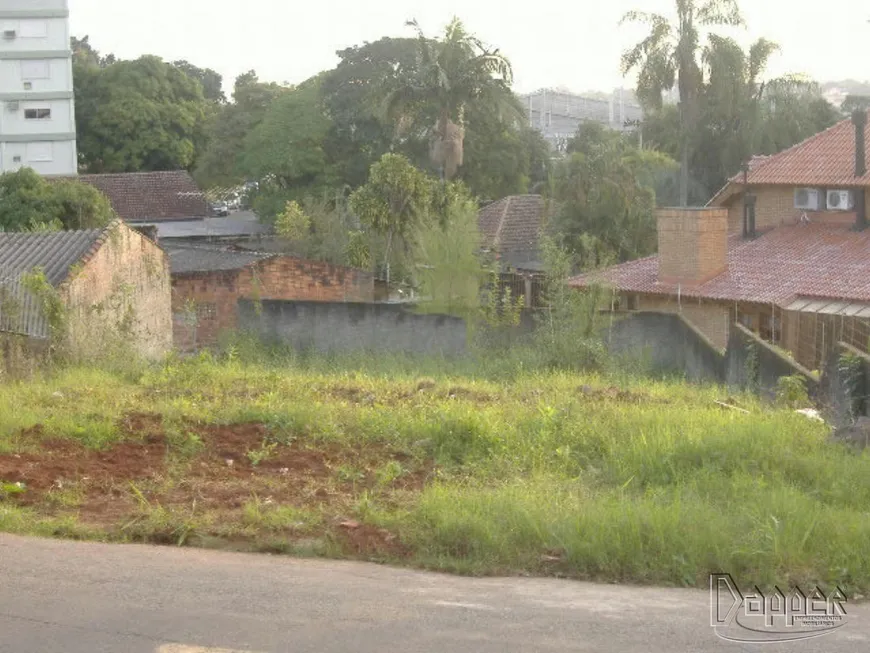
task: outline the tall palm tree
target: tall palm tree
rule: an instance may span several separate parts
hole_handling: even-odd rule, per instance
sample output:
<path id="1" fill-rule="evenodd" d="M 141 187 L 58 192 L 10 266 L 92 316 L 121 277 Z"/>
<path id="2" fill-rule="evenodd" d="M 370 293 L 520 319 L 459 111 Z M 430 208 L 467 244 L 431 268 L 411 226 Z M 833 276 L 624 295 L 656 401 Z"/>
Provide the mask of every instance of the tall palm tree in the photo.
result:
<path id="1" fill-rule="evenodd" d="M 446 179 L 453 177 L 463 162 L 463 146 L 465 135 L 465 112 L 470 102 L 499 113 L 521 116 L 522 108 L 510 89 L 513 77 L 510 61 L 498 50 L 489 48 L 467 31 L 459 19 L 453 18 L 440 41 L 427 38 L 414 20 L 407 24 L 415 28 L 418 38 L 418 56 L 414 68 L 399 71 L 398 79 L 388 93 L 387 102 L 388 113 L 397 120 L 403 129 L 429 121 L 423 129 L 430 137 L 432 161 Z"/>
<path id="2" fill-rule="evenodd" d="M 688 204 L 690 137 L 698 116 L 698 99 L 703 82 L 703 76 L 699 60 L 701 29 L 714 26 L 738 26 L 743 22 L 736 0 L 676 0 L 677 20 L 673 23 L 660 14 L 632 11 L 624 16 L 622 22 L 638 22 L 649 26 L 649 35 L 622 55 L 622 66 L 624 75 L 637 68 L 637 97 L 649 111 L 662 108 L 662 94 L 677 85 L 680 98 L 681 148 L 680 200 L 682 207 Z"/>

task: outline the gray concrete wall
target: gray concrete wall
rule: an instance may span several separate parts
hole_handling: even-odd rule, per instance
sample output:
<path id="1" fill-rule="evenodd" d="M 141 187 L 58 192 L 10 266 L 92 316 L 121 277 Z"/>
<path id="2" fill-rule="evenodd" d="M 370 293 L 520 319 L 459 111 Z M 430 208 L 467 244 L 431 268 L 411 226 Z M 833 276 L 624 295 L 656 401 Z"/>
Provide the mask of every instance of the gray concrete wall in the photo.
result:
<path id="1" fill-rule="evenodd" d="M 259 302 L 239 300 L 239 329 L 257 334 L 266 341 L 285 343 L 296 349 L 324 352 L 359 351 L 383 351 L 403 353 L 455 356 L 465 353 L 467 346 L 467 328 L 464 320 L 452 316 L 415 313 L 406 306 L 389 304 L 266 300 Z"/>
<path id="2" fill-rule="evenodd" d="M 805 378 L 809 397 L 819 400 L 819 380 L 794 360 L 781 351 L 767 343 L 757 335 L 739 324 L 732 324 L 728 346 L 725 357 L 725 380 L 730 385 L 743 388 L 755 388 L 762 394 L 772 398 L 776 396 L 777 383 L 781 377 L 797 375 Z"/>
<path id="3" fill-rule="evenodd" d="M 722 382 L 724 378 L 723 355 L 706 337 L 678 314 L 659 312 L 615 312 L 607 314 L 612 323 L 605 329 L 604 338 L 610 352 L 625 360 L 638 362 L 656 373 L 672 373 L 682 375 L 689 380 L 699 382 Z"/>
<path id="4" fill-rule="evenodd" d="M 827 420 L 837 426 L 842 426 L 852 422 L 856 418 L 870 415 L 870 402 L 867 397 L 870 392 L 870 356 L 845 343 L 839 342 L 833 352 L 827 358 L 820 384 L 821 403 Z M 847 357 L 858 364 L 854 370 L 846 362 Z"/>

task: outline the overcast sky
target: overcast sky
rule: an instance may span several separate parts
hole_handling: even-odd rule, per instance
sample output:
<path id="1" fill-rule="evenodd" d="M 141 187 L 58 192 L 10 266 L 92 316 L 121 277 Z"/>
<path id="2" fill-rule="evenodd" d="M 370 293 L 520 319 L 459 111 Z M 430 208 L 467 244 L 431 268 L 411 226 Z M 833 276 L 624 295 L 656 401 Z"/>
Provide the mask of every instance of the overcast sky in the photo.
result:
<path id="1" fill-rule="evenodd" d="M 483 40 L 501 48 L 514 64 L 516 89 L 522 92 L 544 87 L 563 86 L 576 91 L 591 89 L 608 91 L 620 85 L 633 86 L 633 80 L 623 80 L 619 70 L 619 54 L 643 33 L 636 28 L 618 26 L 619 19 L 629 8 L 669 12 L 674 0 L 583 0 L 510 3 L 499 0 L 236 0 L 220 3 L 213 0 L 70 0 L 72 33 L 77 36 L 90 35 L 93 46 L 126 59 L 152 53 L 167 60 L 186 59 L 199 66 L 210 67 L 224 75 L 227 89 L 237 74 L 253 68 L 266 80 L 296 83 L 337 64 L 335 50 L 387 36 L 411 35 L 404 21 L 416 17 L 427 33 L 436 33 L 456 14 Z M 743 42 L 764 36 L 781 44 L 782 52 L 773 59 L 768 76 L 794 72 L 808 74 L 821 81 L 870 78 L 870 63 L 861 53 L 870 36 L 870 5 L 864 0 L 744 0 L 741 4 L 749 28 L 733 33 Z"/>

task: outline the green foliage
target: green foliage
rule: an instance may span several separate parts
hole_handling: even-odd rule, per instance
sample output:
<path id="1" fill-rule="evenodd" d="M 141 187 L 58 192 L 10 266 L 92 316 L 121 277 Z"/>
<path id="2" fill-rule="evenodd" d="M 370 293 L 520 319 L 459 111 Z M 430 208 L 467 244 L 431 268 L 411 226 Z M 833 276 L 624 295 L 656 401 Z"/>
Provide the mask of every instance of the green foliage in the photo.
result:
<path id="1" fill-rule="evenodd" d="M 371 168 L 369 181 L 350 196 L 349 203 L 351 209 L 365 226 L 386 239 L 384 254 L 384 268 L 389 282 L 391 261 L 394 246 L 398 245 L 407 249 L 410 245 L 410 238 L 415 229 L 426 223 L 433 193 L 433 181 L 416 168 L 402 155 L 386 154 Z"/>
<path id="2" fill-rule="evenodd" d="M 478 212 L 476 204 L 461 183 L 448 182 L 450 188 L 441 191 L 447 195 L 446 204 L 439 212 L 438 218 L 422 224 L 415 240 L 417 265 L 420 291 L 425 299 L 420 308 L 426 311 L 468 317 L 473 316 L 479 308 L 481 285 L 484 276 L 479 256 L 480 240 L 478 229 Z"/>
<path id="3" fill-rule="evenodd" d="M 312 79 L 293 89 L 281 94 L 269 107 L 262 120 L 246 137 L 241 163 L 241 168 L 247 178 L 267 181 L 272 190 L 284 193 L 287 199 L 300 199 L 307 194 L 317 194 L 332 186 L 333 175 L 330 170 L 323 144 L 330 127 L 330 121 L 325 117 L 320 101 L 320 82 L 316 79 Z"/>
<path id="4" fill-rule="evenodd" d="M 116 217 L 108 199 L 92 186 L 73 180 L 62 180 L 48 181 L 29 168 L 24 168 L 18 171 L 0 175 L 0 229 L 7 231 L 39 231 L 63 229 L 87 229 L 105 226 Z"/>
<path id="5" fill-rule="evenodd" d="M 415 22 L 410 23 L 417 31 L 418 56 L 414 66 L 399 70 L 398 78 L 391 82 L 392 89 L 387 98 L 388 115 L 396 119 L 402 131 L 428 134 L 431 140 L 430 158 L 438 171 L 447 179 L 452 178 L 463 164 L 463 150 L 466 124 L 465 115 L 469 106 L 474 102 L 479 110 L 520 119 L 523 115 L 518 101 L 510 89 L 513 75 L 510 62 L 499 50 L 486 47 L 478 38 L 468 32 L 460 20 L 455 17 L 446 28 L 441 40 L 427 38 Z"/>
<path id="6" fill-rule="evenodd" d="M 201 83 L 178 68 L 153 56 L 144 56 L 136 60 L 95 65 L 91 57 L 74 57 L 74 67 L 77 132 L 81 164 L 91 173 L 123 172 L 188 168 L 196 161 L 197 146 L 203 144 L 207 102 L 204 97 Z"/>
<path id="7" fill-rule="evenodd" d="M 838 360 L 838 371 L 842 379 L 850 406 L 850 413 L 853 418 L 864 414 L 868 395 L 868 385 L 865 371 L 865 361 L 860 355 L 844 352 Z"/>
<path id="8" fill-rule="evenodd" d="M 205 187 L 230 186 L 237 184 L 246 178 L 243 166 L 246 140 L 249 134 L 260 124 L 274 101 L 289 90 L 274 83 L 261 82 L 254 71 L 250 71 L 236 78 L 232 102 L 221 106 L 209 122 L 206 132 L 208 140 L 208 146 L 199 158 L 195 174 L 197 181 Z"/>
<path id="9" fill-rule="evenodd" d="M 797 374 L 795 375 L 781 377 L 777 380 L 776 395 L 777 402 L 787 407 L 794 408 L 800 408 L 809 406 L 810 402 L 807 387 L 806 378 L 802 375 Z"/>
<path id="10" fill-rule="evenodd" d="M 544 300 L 544 308 L 536 316 L 539 325 L 533 336 L 533 343 L 544 365 L 556 368 L 581 369 L 598 369 L 605 365 L 607 356 L 601 337 L 603 326 L 602 309 L 609 307 L 612 300 L 612 292 L 600 286 L 592 286 L 581 292 L 569 286 L 568 281 L 578 268 L 575 256 L 550 238 L 543 237 L 541 247 L 546 269 Z"/>
<path id="11" fill-rule="evenodd" d="M 677 166 L 672 160 L 658 153 L 640 150 L 617 133 L 596 124 L 587 124 L 582 126 L 568 147 L 569 156 L 556 167 L 553 194 L 557 208 L 551 227 L 580 258 L 579 264 L 585 268 L 602 266 L 614 260 L 623 261 L 651 254 L 656 249 L 655 186 Z"/>
<path id="12" fill-rule="evenodd" d="M 310 235 L 311 227 L 311 220 L 305 213 L 300 205 L 296 201 L 291 201 L 286 204 L 285 209 L 282 213 L 277 216 L 275 224 L 275 230 L 278 235 L 291 241 L 303 241 Z"/>
<path id="13" fill-rule="evenodd" d="M 185 60 L 173 61 L 172 65 L 180 70 L 193 79 L 199 81 L 202 88 L 204 97 L 211 102 L 220 103 L 225 102 L 226 98 L 222 89 L 223 78 L 220 74 L 209 68 L 201 68 L 196 66 Z"/>

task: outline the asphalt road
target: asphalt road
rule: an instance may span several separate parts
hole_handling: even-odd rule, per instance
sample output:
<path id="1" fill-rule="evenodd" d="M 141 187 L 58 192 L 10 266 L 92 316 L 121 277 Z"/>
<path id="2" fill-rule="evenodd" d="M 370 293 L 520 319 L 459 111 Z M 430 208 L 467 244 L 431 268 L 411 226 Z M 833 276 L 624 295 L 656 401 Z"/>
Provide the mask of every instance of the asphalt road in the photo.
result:
<path id="1" fill-rule="evenodd" d="M 352 653 L 383 652 L 410 653 L 594 651 L 598 653 L 704 651 L 870 651 L 870 607 L 848 605 L 849 623 L 835 633 L 809 642 L 769 645 L 735 644 L 718 639 L 710 629 L 708 595 L 706 591 L 646 588 L 534 579 L 469 579 L 363 564 L 193 550 L 54 541 L 0 535 L 0 653 L 213 653 L 217 651 Z"/>

